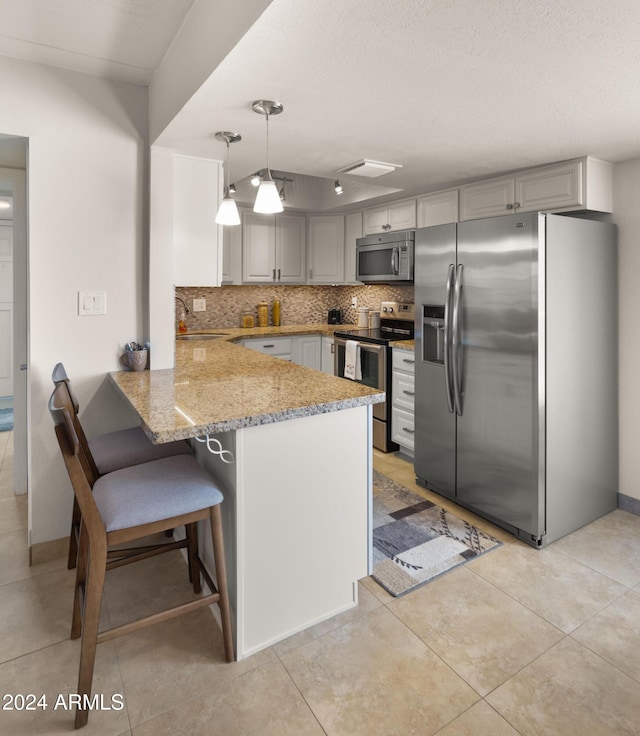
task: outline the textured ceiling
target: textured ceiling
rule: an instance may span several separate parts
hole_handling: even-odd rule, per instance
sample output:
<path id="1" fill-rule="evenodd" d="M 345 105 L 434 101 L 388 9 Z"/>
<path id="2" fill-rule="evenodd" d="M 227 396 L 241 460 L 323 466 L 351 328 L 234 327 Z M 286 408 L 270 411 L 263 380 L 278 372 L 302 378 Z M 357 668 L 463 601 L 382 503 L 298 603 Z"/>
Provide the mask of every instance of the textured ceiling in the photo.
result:
<path id="1" fill-rule="evenodd" d="M 0 54 L 17 57 L 146 85 L 160 62 L 194 0 L 1 0 Z"/>
<path id="2" fill-rule="evenodd" d="M 640 157 L 640 3 L 636 0 L 381 0 L 274 0 L 157 141 L 186 153 L 223 158 L 226 148 L 212 137 L 216 130 L 237 130 L 244 138 L 231 148 L 232 178 L 238 179 L 265 165 L 265 119 L 250 110 L 253 99 L 272 98 L 284 102 L 284 114 L 271 119 L 271 167 L 280 171 L 336 179 L 336 170 L 362 158 L 401 163 L 402 169 L 369 182 L 413 194 L 499 173 L 588 154 L 612 161 Z M 147 84 L 194 0 L 2 0 L 0 53 Z M 348 187 L 357 188 L 356 177 L 340 177 Z M 220 3 L 231 10 L 230 0 L 198 0 Z"/>
<path id="3" fill-rule="evenodd" d="M 614 161 L 640 156 L 640 4 L 635 0 L 526 0 L 348 0 L 274 0 L 163 134 L 162 142 L 193 154 L 223 157 L 225 147 L 211 137 L 216 130 L 237 130 L 244 139 L 232 147 L 232 179 L 265 165 L 265 119 L 250 110 L 252 99 L 273 98 L 284 102 L 284 113 L 270 120 L 271 166 L 280 170 L 335 179 L 337 169 L 362 158 L 401 163 L 404 168 L 375 181 L 386 186 L 402 188 L 407 194 L 440 188 L 474 178 L 588 154 Z"/>

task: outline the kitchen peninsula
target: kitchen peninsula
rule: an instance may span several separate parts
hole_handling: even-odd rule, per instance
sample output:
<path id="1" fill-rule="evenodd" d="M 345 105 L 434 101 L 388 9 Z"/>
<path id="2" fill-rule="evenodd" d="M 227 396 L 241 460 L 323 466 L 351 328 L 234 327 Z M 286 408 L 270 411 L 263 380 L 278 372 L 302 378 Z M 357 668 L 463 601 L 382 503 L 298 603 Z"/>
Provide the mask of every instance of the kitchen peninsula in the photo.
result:
<path id="1" fill-rule="evenodd" d="M 237 658 L 241 659 L 357 604 L 357 580 L 368 574 L 371 503 L 371 407 L 385 398 L 379 391 L 235 345 L 233 341 L 248 331 L 220 330 L 228 334 L 220 339 L 176 341 L 176 369 L 111 373 L 111 379 L 135 409 L 147 434 L 155 443 L 184 438 L 191 439 L 195 456 L 219 485 L 225 497 L 222 507 L 230 594 L 234 618 Z M 200 534 L 205 541 L 204 559 L 212 562 L 209 534 Z M 305 334 L 311 329 L 303 327 L 288 333 Z"/>

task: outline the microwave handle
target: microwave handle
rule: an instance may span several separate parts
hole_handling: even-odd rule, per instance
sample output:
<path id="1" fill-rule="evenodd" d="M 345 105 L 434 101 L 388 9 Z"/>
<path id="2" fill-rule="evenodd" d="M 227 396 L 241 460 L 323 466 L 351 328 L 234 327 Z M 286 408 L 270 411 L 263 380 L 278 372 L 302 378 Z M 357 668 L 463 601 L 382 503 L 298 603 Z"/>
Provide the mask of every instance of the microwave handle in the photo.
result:
<path id="1" fill-rule="evenodd" d="M 395 246 L 392 250 L 391 261 L 391 270 L 394 275 L 399 275 L 399 248 Z"/>

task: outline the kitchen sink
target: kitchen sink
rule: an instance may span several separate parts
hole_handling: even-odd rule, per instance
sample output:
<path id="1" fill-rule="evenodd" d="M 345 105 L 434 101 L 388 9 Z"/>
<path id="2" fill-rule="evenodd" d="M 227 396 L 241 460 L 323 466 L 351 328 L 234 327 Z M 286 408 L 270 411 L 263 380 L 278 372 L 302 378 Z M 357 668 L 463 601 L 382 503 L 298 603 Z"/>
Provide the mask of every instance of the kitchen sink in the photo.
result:
<path id="1" fill-rule="evenodd" d="M 206 334 L 182 334 L 176 336 L 176 340 L 211 340 L 229 336 L 224 333 L 208 333 Z"/>

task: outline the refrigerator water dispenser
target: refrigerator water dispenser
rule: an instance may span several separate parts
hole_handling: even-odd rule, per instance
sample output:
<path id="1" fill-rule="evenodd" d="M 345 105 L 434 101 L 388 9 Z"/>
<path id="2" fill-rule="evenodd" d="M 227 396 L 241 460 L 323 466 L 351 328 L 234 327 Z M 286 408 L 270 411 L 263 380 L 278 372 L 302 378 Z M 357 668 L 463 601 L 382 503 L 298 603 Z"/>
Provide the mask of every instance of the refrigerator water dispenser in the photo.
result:
<path id="1" fill-rule="evenodd" d="M 444 364 L 444 316 L 445 310 L 444 306 L 423 305 L 423 351 L 422 360 L 428 362 Z"/>

